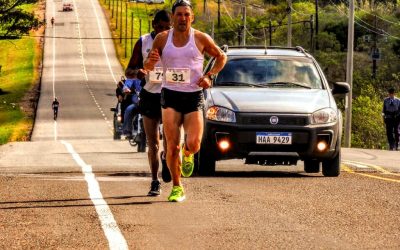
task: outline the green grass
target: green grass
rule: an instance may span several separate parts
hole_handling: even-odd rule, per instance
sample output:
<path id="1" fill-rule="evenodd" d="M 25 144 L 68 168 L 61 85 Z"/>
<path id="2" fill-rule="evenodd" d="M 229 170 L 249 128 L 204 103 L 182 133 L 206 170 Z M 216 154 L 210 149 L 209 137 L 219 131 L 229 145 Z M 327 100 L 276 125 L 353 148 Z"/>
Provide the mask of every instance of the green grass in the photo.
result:
<path id="1" fill-rule="evenodd" d="M 25 37 L 18 40 L 4 41 L 0 41 L 0 65 L 2 65 L 0 76 L 0 88 L 7 94 L 0 95 L 0 145 L 9 142 L 7 141 L 27 140 L 33 121 L 30 115 L 25 113 L 20 105 L 21 102 L 27 91 L 31 89 L 37 75 L 35 71 L 35 60 L 37 60 L 37 43 L 34 38 L 29 38 Z"/>

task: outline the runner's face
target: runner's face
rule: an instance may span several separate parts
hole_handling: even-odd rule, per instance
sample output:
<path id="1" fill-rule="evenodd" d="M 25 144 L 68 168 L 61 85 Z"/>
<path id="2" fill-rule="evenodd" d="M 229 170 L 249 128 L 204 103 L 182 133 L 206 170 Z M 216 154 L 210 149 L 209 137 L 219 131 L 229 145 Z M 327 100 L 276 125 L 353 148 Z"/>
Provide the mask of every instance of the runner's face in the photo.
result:
<path id="1" fill-rule="evenodd" d="M 156 23 L 153 23 L 153 27 L 156 34 L 157 34 L 166 30 L 169 30 L 171 27 L 171 22 L 163 21 L 161 20 Z"/>
<path id="2" fill-rule="evenodd" d="M 182 32 L 187 30 L 190 29 L 192 21 L 194 20 L 193 12 L 189 6 L 180 6 L 175 9 L 173 16 L 173 18 L 174 28 Z"/>

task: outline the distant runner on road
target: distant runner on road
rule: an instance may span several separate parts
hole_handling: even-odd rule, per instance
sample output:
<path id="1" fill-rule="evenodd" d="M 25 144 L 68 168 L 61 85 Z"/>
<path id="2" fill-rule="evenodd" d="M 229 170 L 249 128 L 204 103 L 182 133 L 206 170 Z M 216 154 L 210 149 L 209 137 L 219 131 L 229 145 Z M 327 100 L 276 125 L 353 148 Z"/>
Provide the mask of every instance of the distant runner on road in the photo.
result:
<path id="1" fill-rule="evenodd" d="M 59 102 L 57 98 L 56 97 L 52 103 L 52 107 L 54 115 L 54 120 L 56 120 L 58 115 Z"/>

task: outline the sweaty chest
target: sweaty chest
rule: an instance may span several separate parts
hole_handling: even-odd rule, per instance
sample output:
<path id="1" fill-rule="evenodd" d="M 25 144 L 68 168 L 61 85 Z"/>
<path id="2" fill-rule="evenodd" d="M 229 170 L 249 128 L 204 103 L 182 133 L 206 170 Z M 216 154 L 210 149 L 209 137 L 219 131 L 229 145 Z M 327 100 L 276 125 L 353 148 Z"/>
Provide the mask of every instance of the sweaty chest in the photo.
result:
<path id="1" fill-rule="evenodd" d="M 195 44 L 187 44 L 186 46 L 182 47 L 176 47 L 170 44 L 164 48 L 162 55 L 163 58 L 167 60 L 194 60 L 195 61 L 200 59 L 203 57 L 199 51 Z M 184 61 L 182 62 L 185 63 Z"/>

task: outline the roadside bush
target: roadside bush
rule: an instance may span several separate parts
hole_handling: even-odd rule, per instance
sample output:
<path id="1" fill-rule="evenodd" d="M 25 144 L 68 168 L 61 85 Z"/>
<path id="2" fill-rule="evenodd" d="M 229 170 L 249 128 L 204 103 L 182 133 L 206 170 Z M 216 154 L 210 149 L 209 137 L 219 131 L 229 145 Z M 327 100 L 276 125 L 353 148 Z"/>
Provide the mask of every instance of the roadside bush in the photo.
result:
<path id="1" fill-rule="evenodd" d="M 353 100 L 352 125 L 352 147 L 378 149 L 382 149 L 386 148 L 386 134 L 384 125 L 383 120 L 381 114 L 382 104 L 382 100 L 372 97 L 361 95 L 354 99 Z"/>

